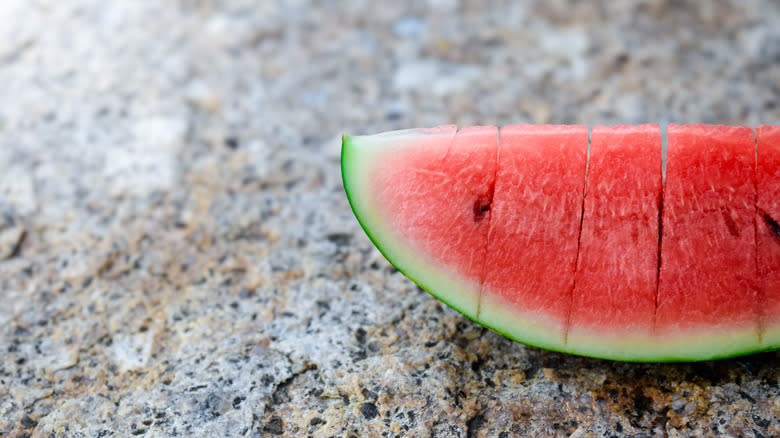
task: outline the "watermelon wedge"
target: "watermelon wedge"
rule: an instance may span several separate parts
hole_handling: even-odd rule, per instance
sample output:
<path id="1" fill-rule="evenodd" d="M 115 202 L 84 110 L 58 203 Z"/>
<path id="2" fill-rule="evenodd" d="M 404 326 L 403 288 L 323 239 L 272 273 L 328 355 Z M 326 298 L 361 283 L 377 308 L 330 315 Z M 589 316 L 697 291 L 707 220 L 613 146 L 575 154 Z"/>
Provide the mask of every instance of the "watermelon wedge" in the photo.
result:
<path id="1" fill-rule="evenodd" d="M 759 338 L 758 295 L 756 280 L 756 253 L 754 223 L 756 194 L 755 177 L 755 143 L 753 131 L 745 127 L 690 125 L 669 125 L 668 133 L 667 172 L 662 216 L 661 261 L 656 316 L 656 333 L 681 355 L 686 352 L 700 356 L 718 350 L 718 356 L 731 356 L 760 348 Z"/>
<path id="2" fill-rule="evenodd" d="M 487 263 L 488 269 L 484 279 L 478 318 L 499 332 L 534 345 L 561 350 L 565 344 L 566 327 L 577 258 L 578 238 L 581 217 L 588 143 L 588 129 L 584 126 L 519 125 L 502 128 L 499 165 L 496 179 L 492 218 L 488 246 Z M 556 227 L 544 226 L 552 221 Z"/>
<path id="3" fill-rule="evenodd" d="M 767 126 L 757 128 L 757 137 L 750 128 L 697 125 L 669 126 L 666 184 L 662 179 L 661 131 L 657 125 L 595 127 L 590 137 L 586 126 L 529 125 L 457 128 L 451 125 L 427 129 L 413 129 L 366 136 L 343 136 L 341 165 L 344 186 L 354 214 L 374 244 L 396 268 L 427 291 L 471 319 L 510 338 L 534 346 L 581 355 L 627 361 L 690 361 L 727 357 L 780 348 L 780 128 Z"/>
<path id="4" fill-rule="evenodd" d="M 572 351 L 609 356 L 629 350 L 632 344 L 653 345 L 649 341 L 653 335 L 658 265 L 658 219 L 662 186 L 662 141 L 658 125 L 593 127 L 578 261 L 567 333 L 567 342 Z M 619 332 L 614 331 L 615 326 L 622 328 Z M 646 348 L 642 353 L 650 354 Z"/>

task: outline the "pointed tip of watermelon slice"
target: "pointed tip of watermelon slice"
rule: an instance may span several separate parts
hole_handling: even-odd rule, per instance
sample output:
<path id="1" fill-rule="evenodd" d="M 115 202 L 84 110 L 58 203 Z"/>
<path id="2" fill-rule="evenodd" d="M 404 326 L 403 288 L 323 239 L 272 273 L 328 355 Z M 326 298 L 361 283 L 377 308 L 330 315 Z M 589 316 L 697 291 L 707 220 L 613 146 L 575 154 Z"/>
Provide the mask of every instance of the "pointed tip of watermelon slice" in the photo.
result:
<path id="1" fill-rule="evenodd" d="M 460 277 L 456 272 L 437 266 L 436 261 L 424 254 L 410 242 L 400 237 L 387 220 L 381 204 L 375 197 L 376 164 L 388 158 L 388 151 L 397 151 L 406 147 L 415 147 L 415 141 L 421 138 L 444 138 L 448 142 L 458 129 L 454 124 L 426 129 L 408 129 L 367 136 L 343 136 L 341 158 L 342 180 L 349 203 L 360 225 L 381 254 L 400 272 L 429 293 L 468 318 L 475 319 L 478 305 L 479 286 L 472 281 Z"/>

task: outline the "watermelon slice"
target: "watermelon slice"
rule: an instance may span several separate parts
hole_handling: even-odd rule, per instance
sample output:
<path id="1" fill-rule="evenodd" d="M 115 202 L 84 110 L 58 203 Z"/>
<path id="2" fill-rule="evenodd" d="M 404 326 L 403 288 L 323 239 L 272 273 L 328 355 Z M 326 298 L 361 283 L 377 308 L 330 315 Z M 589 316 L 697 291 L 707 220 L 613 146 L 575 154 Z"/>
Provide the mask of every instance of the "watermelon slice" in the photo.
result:
<path id="1" fill-rule="evenodd" d="M 632 361 L 702 360 L 780 348 L 780 230 L 775 219 L 780 218 L 780 145 L 777 127 L 758 128 L 758 167 L 755 152 L 756 144 L 751 129 L 696 125 L 670 126 L 666 188 L 661 185 L 661 134 L 657 125 L 594 128 L 588 158 L 588 129 L 583 126 L 518 125 L 501 128 L 489 127 L 413 129 L 368 136 L 343 137 L 342 172 L 345 189 L 354 212 L 367 234 L 388 260 L 413 281 L 467 317 L 515 340 L 549 349 L 589 356 Z"/>
<path id="2" fill-rule="evenodd" d="M 656 317 L 656 333 L 662 338 L 669 339 L 668 348 L 681 357 L 693 354 L 699 356 L 718 350 L 718 356 L 729 356 L 754 350 L 759 347 L 758 312 L 758 296 L 755 281 L 756 269 L 754 219 L 755 213 L 755 143 L 753 131 L 745 127 L 690 125 L 669 125 L 668 131 L 667 173 L 664 197 L 661 248 L 661 262 Z"/>
<path id="3" fill-rule="evenodd" d="M 658 267 L 658 220 L 662 182 L 662 142 L 658 125 L 640 125 L 642 126 L 594 127 L 592 134 L 586 192 L 578 263 L 569 321 L 567 341 L 572 351 L 608 356 L 629 350 L 632 344 L 647 344 L 653 333 Z"/>
<path id="4" fill-rule="evenodd" d="M 353 210 L 372 241 L 395 267 L 435 296 L 470 318 L 476 319 L 490 214 L 489 207 L 493 193 L 498 147 L 498 132 L 496 127 L 469 127 L 456 132 L 456 126 L 443 126 L 431 129 L 413 129 L 363 137 L 345 137 L 342 150 L 343 178 Z"/>
<path id="5" fill-rule="evenodd" d="M 564 350 L 569 306 L 574 279 L 585 177 L 588 141 L 588 129 L 584 126 L 519 125 L 502 128 L 499 165 L 496 182 L 487 258 L 488 269 L 485 276 L 478 318 L 497 331 L 530 344 L 552 349 Z"/>
<path id="6" fill-rule="evenodd" d="M 757 130 L 757 200 L 756 219 L 757 257 L 760 292 L 760 296 L 763 303 L 760 308 L 760 323 L 762 330 L 762 344 L 768 347 L 780 345 L 780 158 L 780 126 L 758 126 Z"/>

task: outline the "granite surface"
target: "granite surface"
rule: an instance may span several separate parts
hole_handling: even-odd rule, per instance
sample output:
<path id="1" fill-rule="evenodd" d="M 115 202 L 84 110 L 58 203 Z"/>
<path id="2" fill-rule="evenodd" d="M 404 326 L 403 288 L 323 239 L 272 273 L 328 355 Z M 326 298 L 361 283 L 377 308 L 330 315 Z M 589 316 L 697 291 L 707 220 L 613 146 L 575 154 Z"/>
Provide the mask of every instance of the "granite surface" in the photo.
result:
<path id="1" fill-rule="evenodd" d="M 695 364 L 626 364 L 551 353 L 511 342 L 465 319 L 413 285 L 381 258 L 352 217 L 339 179 L 339 135 L 443 124 L 700 122 L 749 125 L 780 122 L 780 7 L 776 1 L 690 2 L 666 1 L 614 2 L 423 0 L 409 2 L 269 0 L 98 1 L 2 0 L 0 10 L 0 437 L 198 436 L 476 437 L 557 436 L 780 437 L 780 356 L 777 352 Z"/>

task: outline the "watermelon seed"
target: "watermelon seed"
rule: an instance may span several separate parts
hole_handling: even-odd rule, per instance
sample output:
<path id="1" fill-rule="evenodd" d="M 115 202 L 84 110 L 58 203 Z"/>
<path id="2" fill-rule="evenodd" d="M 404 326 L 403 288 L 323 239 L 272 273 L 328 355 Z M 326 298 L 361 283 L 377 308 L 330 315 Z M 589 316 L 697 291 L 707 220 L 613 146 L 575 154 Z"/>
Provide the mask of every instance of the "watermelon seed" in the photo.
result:
<path id="1" fill-rule="evenodd" d="M 724 221 L 728 229 L 730 234 L 736 238 L 739 238 L 740 234 L 741 234 L 732 216 L 732 212 L 727 208 L 723 207 L 721 211 Z"/>
<path id="2" fill-rule="evenodd" d="M 780 224 L 775 220 L 767 213 L 764 213 L 763 218 L 766 223 L 769 227 L 773 233 L 775 238 L 780 239 Z"/>
<path id="3" fill-rule="evenodd" d="M 491 209 L 492 199 L 484 195 L 481 195 L 474 201 L 473 208 L 474 221 L 477 222 L 481 221 L 485 216 L 488 211 Z"/>

